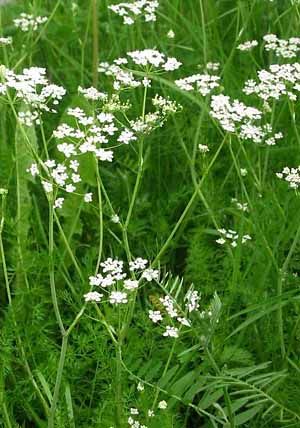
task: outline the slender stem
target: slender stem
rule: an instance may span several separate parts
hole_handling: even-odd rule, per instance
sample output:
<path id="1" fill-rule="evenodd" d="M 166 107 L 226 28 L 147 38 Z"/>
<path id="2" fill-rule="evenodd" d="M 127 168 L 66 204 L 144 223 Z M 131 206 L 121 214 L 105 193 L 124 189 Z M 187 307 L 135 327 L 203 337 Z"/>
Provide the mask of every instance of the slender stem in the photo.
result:
<path id="1" fill-rule="evenodd" d="M 175 349 L 176 343 L 177 345 L 176 338 L 173 342 L 173 344 L 169 353 L 168 359 L 164 368 L 164 370 L 161 376 L 162 379 L 166 374 L 170 365 Z M 158 387 L 157 386 L 154 399 L 152 405 L 152 410 L 154 411 L 158 398 L 160 391 Z"/>
<path id="2" fill-rule="evenodd" d="M 98 200 L 99 216 L 99 238 L 98 255 L 96 267 L 95 272 L 95 274 L 97 274 L 99 269 L 102 255 L 103 245 L 103 212 L 102 201 L 101 180 L 98 161 L 95 157 L 96 182 L 97 181 Z"/>
<path id="3" fill-rule="evenodd" d="M 158 263 L 161 257 L 165 252 L 169 246 L 178 230 L 181 225 L 185 219 L 192 206 L 193 205 L 198 194 L 208 174 L 219 155 L 220 152 L 225 142 L 226 138 L 224 138 L 218 149 L 203 175 L 189 201 L 183 212 L 174 227 L 169 236 L 161 248 L 154 260 L 152 264 L 154 265 Z"/>
<path id="4" fill-rule="evenodd" d="M 53 225 L 54 221 L 54 217 L 53 213 L 54 211 L 52 202 L 50 199 L 49 204 L 49 272 L 50 280 L 51 296 L 55 314 L 57 322 L 59 326 L 61 334 L 64 335 L 65 333 L 65 329 L 61 317 L 58 304 L 56 290 L 55 282 L 54 265 L 54 229 Z"/>
<path id="5" fill-rule="evenodd" d="M 63 369 L 64 367 L 67 348 L 68 342 L 68 335 L 63 333 L 61 350 L 58 368 L 56 379 L 55 387 L 52 401 L 48 422 L 48 428 L 54 428 L 54 422 L 56 409 L 58 400 L 59 394 L 62 378 Z"/>
<path id="6" fill-rule="evenodd" d="M 98 20 L 98 9 L 97 0 L 92 0 L 92 11 L 93 41 L 93 86 L 97 88 L 98 78 L 98 73 L 99 53 L 99 41 Z"/>
<path id="7" fill-rule="evenodd" d="M 122 345 L 119 341 L 116 347 L 116 391 L 115 389 L 116 395 L 116 409 L 115 420 L 116 426 L 117 428 L 121 428 L 122 426 L 122 355 L 121 350 Z"/>

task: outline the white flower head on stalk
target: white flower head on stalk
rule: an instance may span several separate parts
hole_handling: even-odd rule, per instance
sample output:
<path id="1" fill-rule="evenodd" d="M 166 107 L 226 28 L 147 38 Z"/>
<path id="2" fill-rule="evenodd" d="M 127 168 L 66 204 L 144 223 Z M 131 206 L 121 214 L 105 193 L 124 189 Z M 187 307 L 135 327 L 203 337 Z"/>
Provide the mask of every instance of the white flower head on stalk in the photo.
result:
<path id="1" fill-rule="evenodd" d="M 133 261 L 126 267 L 122 260 L 114 259 L 111 257 L 100 263 L 101 272 L 89 277 L 89 284 L 93 287 L 98 287 L 102 289 L 104 293 L 107 293 L 109 302 L 115 305 L 128 303 L 131 294 L 139 288 L 140 284 L 150 280 L 149 275 L 156 278 L 158 277 L 158 272 L 151 268 L 151 273 L 146 267 L 147 262 L 145 259 L 139 258 Z M 134 272 L 131 278 L 127 278 L 127 272 Z M 145 271 L 147 279 L 142 275 Z"/>
<path id="2" fill-rule="evenodd" d="M 268 34 L 263 37 L 263 39 L 265 42 L 265 51 L 273 51 L 277 57 L 290 58 L 298 57 L 297 56 L 300 50 L 300 37 L 292 37 L 286 40 L 284 39 L 280 39 L 274 34 Z"/>
<path id="3" fill-rule="evenodd" d="M 276 176 L 280 179 L 283 180 L 288 183 L 290 188 L 293 189 L 298 189 L 300 185 L 300 166 L 296 167 L 290 168 L 289 167 L 285 167 L 281 172 L 277 173 L 276 172 Z"/>
<path id="4" fill-rule="evenodd" d="M 243 43 L 238 45 L 237 48 L 238 50 L 243 51 L 249 51 L 251 50 L 258 45 L 258 41 L 256 40 L 250 40 L 252 41 L 247 41 Z"/>
<path id="5" fill-rule="evenodd" d="M 145 387 L 144 389 L 144 384 L 143 383 L 139 381 L 137 385 L 137 390 L 140 392 L 144 391 Z"/>
<path id="6" fill-rule="evenodd" d="M 292 64 L 271 64 L 267 70 L 263 69 L 258 71 L 257 76 L 258 77 L 257 81 L 253 79 L 247 80 L 242 91 L 248 95 L 253 94 L 260 98 L 265 102 L 268 108 L 268 102 L 274 100 L 278 100 L 283 97 L 287 97 L 290 101 L 296 101 L 300 90 L 300 63 L 296 62 Z"/>
<path id="7" fill-rule="evenodd" d="M 141 78 L 136 77 L 132 71 L 136 66 L 145 70 L 151 70 L 152 72 L 156 70 L 160 72 L 165 71 L 173 71 L 178 69 L 183 64 L 174 57 L 168 57 L 163 53 L 160 52 L 156 49 L 145 49 L 143 50 L 139 50 L 127 52 L 126 57 L 121 57 L 114 60 L 112 64 L 105 62 L 99 64 L 98 71 L 108 76 L 112 76 L 114 80 L 114 84 L 113 85 L 115 90 L 120 90 L 123 88 L 136 88 L 140 86 L 149 86 L 150 83 L 149 79 Z"/>
<path id="8" fill-rule="evenodd" d="M 171 326 L 167 326 L 165 332 L 164 331 L 163 336 L 167 337 L 178 338 L 179 336 L 179 332 L 178 328 Z"/>
<path id="9" fill-rule="evenodd" d="M 174 39 L 175 38 L 175 34 L 173 30 L 171 29 L 170 29 L 167 34 L 167 37 L 170 39 Z"/>
<path id="10" fill-rule="evenodd" d="M 238 233 L 236 231 L 229 229 L 227 230 L 223 228 L 219 229 L 218 230 L 218 231 L 221 236 L 220 238 L 215 241 L 219 244 L 223 246 L 226 242 L 234 248 L 238 246 L 239 239 L 243 245 L 244 244 L 248 241 L 252 239 L 250 235 L 247 234 L 240 237 Z"/>
<path id="11" fill-rule="evenodd" d="M 184 300 L 186 301 L 185 306 L 188 312 L 190 313 L 195 311 L 199 309 L 199 302 L 201 298 L 201 297 L 200 293 L 196 290 L 190 289 L 186 294 Z"/>
<path id="12" fill-rule="evenodd" d="M 257 144 L 265 143 L 270 145 L 283 135 L 280 133 L 272 134 L 272 126 L 268 123 L 262 124 L 263 117 L 263 113 L 255 107 L 248 106 L 238 100 L 231 100 L 230 97 L 221 94 L 212 96 L 210 114 L 214 119 L 218 120 L 223 129 L 228 132 L 237 134 L 242 140 L 251 140 Z"/>
<path id="13" fill-rule="evenodd" d="M 123 23 L 127 25 L 132 25 L 138 18 L 142 17 L 145 22 L 151 22 L 156 21 L 156 16 L 155 12 L 159 5 L 158 0 L 137 0 L 133 2 L 122 2 L 118 4 L 109 6 L 109 9 L 115 13 L 123 18 Z"/>
<path id="14" fill-rule="evenodd" d="M 154 323 L 158 323 L 158 322 L 163 320 L 163 318 L 161 312 L 158 310 L 152 311 L 154 310 L 149 310 L 149 316 L 150 320 L 154 322 Z"/>
<path id="15" fill-rule="evenodd" d="M 11 45 L 13 40 L 12 37 L 0 37 L 0 47 L 3 46 Z"/>
<path id="16" fill-rule="evenodd" d="M 92 202 L 93 194 L 91 193 L 86 193 L 84 196 L 84 202 L 88 203 Z"/>
<path id="17" fill-rule="evenodd" d="M 162 410 L 165 410 L 167 407 L 167 402 L 164 400 L 160 401 L 158 404 L 158 408 Z"/>
<path id="18" fill-rule="evenodd" d="M 19 17 L 13 20 L 14 24 L 17 28 L 20 28 L 22 32 L 34 31 L 38 30 L 39 26 L 47 22 L 48 18 L 46 17 L 38 16 L 34 16 L 29 14 L 23 13 L 21 13 Z"/>
<path id="19" fill-rule="evenodd" d="M 108 97 L 106 93 L 100 92 L 95 88 L 93 87 L 86 88 L 82 88 L 80 85 L 78 88 L 78 92 L 84 96 L 87 100 L 96 101 L 102 100 L 106 100 Z"/>
<path id="20" fill-rule="evenodd" d="M 220 77 L 216 75 L 206 73 L 202 74 L 194 74 L 187 77 L 175 80 L 175 84 L 181 89 L 185 91 L 194 91 L 199 92 L 203 96 L 210 94 L 214 89 L 220 86 L 219 81 Z"/>
<path id="21" fill-rule="evenodd" d="M 125 292 L 116 291 L 112 291 L 109 297 L 109 302 L 112 304 L 124 304 L 128 302 L 127 295 Z"/>
<path id="22" fill-rule="evenodd" d="M 10 90 L 14 90 L 17 100 L 21 100 L 30 107 L 32 116 L 34 115 L 38 118 L 37 112 L 47 111 L 55 113 L 57 111 L 52 107 L 59 104 L 59 103 L 66 93 L 66 91 L 63 87 L 50 83 L 46 76 L 46 69 L 38 67 L 24 68 L 21 74 L 16 74 L 15 72 L 4 67 L 1 71 L 3 81 L 1 91 L 5 95 Z"/>
<path id="23" fill-rule="evenodd" d="M 87 293 L 84 296 L 86 302 L 100 302 L 103 296 L 103 294 L 101 294 L 95 291 Z"/>

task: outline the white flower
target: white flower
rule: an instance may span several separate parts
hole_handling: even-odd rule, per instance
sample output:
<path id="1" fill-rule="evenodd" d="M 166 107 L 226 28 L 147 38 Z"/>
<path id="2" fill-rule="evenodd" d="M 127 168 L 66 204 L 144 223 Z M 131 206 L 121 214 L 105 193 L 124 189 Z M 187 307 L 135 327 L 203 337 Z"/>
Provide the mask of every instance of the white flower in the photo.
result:
<path id="1" fill-rule="evenodd" d="M 178 330 L 179 332 L 178 328 L 170 326 L 168 326 L 167 325 L 166 330 L 163 334 L 163 336 L 167 337 L 170 336 L 168 337 L 172 337 L 176 338 L 179 337 Z"/>
<path id="2" fill-rule="evenodd" d="M 276 176 L 280 179 L 282 179 L 288 183 L 290 188 L 294 189 L 298 189 L 300 185 L 300 166 L 298 167 L 293 168 L 285 167 L 280 173 L 276 173 Z"/>
<path id="3" fill-rule="evenodd" d="M 12 44 L 12 37 L 0 37 L 0 47 L 1 45 L 3 46 Z"/>
<path id="4" fill-rule="evenodd" d="M 163 65 L 163 69 L 166 71 L 171 71 L 176 70 L 183 64 L 180 62 L 175 58 L 168 58 L 167 61 Z"/>
<path id="5" fill-rule="evenodd" d="M 146 265 L 148 264 L 148 260 L 138 257 L 133 261 L 129 262 L 129 269 L 130 271 L 141 270 L 145 269 Z"/>
<path id="6" fill-rule="evenodd" d="M 220 77 L 212 74 L 204 73 L 206 74 L 194 74 L 187 77 L 175 80 L 175 84 L 181 89 L 186 91 L 190 91 L 195 90 L 203 96 L 208 95 L 215 88 L 219 87 L 219 83 Z"/>
<path id="7" fill-rule="evenodd" d="M 123 292 L 116 291 L 112 291 L 109 297 L 109 302 L 112 304 L 124 304 L 128 302 L 127 298 L 127 294 Z"/>
<path id="8" fill-rule="evenodd" d="M 52 192 L 53 189 L 53 185 L 51 183 L 44 181 L 42 181 L 42 185 L 46 193 L 48 193 Z"/>
<path id="9" fill-rule="evenodd" d="M 21 13 L 19 18 L 17 18 L 13 20 L 14 24 L 16 27 L 21 29 L 21 31 L 26 32 L 30 30 L 35 31 L 36 31 L 41 24 L 45 23 L 48 19 L 47 17 L 36 16 L 36 18 L 32 15 L 24 13 Z"/>
<path id="10" fill-rule="evenodd" d="M 208 146 L 207 145 L 199 144 L 198 147 L 199 151 L 204 154 L 205 153 L 209 152 L 210 150 Z"/>
<path id="11" fill-rule="evenodd" d="M 154 417 L 155 415 L 153 410 L 148 410 L 148 414 L 147 412 L 148 416 L 149 417 Z"/>
<path id="12" fill-rule="evenodd" d="M 111 221 L 116 224 L 120 223 L 120 219 L 118 215 L 117 214 L 113 214 L 111 217 Z"/>
<path id="13" fill-rule="evenodd" d="M 148 268 L 147 270 L 146 268 L 142 274 L 142 278 L 146 279 L 149 282 L 153 280 L 158 280 L 159 276 L 159 271 L 157 270 L 151 269 L 153 268 Z"/>
<path id="14" fill-rule="evenodd" d="M 62 208 L 64 200 L 64 198 L 62 197 L 58 198 L 57 198 L 54 203 L 54 208 Z"/>
<path id="15" fill-rule="evenodd" d="M 95 88 L 93 87 L 86 88 L 82 88 L 80 85 L 78 88 L 78 92 L 84 95 L 84 97 L 88 100 L 96 101 L 97 100 L 103 100 L 107 98 L 107 94 L 100 92 Z"/>
<path id="16" fill-rule="evenodd" d="M 167 37 L 170 39 L 174 39 L 175 38 L 175 34 L 173 30 L 171 29 L 170 29 L 167 34 Z"/>
<path id="17" fill-rule="evenodd" d="M 133 2 L 124 2 L 117 4 L 109 6 L 109 9 L 115 13 L 123 18 L 123 23 L 127 25 L 132 25 L 138 17 L 142 16 L 144 18 L 145 22 L 156 21 L 156 17 L 155 13 L 157 8 L 158 8 L 159 4 L 158 0 L 137 0 Z"/>
<path id="18" fill-rule="evenodd" d="M 30 173 L 33 177 L 39 174 L 39 172 L 38 167 L 36 163 L 33 163 L 26 171 Z"/>
<path id="19" fill-rule="evenodd" d="M 86 302 L 100 302 L 103 295 L 95 291 L 85 294 L 84 297 Z"/>
<path id="20" fill-rule="evenodd" d="M 136 280 L 126 279 L 128 280 L 124 280 L 124 288 L 128 290 L 132 290 L 138 288 L 138 281 Z"/>
<path id="21" fill-rule="evenodd" d="M 138 415 L 139 413 L 138 409 L 136 408 L 130 408 L 130 414 L 134 415 Z"/>
<path id="22" fill-rule="evenodd" d="M 163 318 L 160 311 L 156 310 L 157 311 L 149 310 L 149 318 L 155 323 L 156 323 L 163 320 Z"/>
<path id="23" fill-rule="evenodd" d="M 88 203 L 92 202 L 93 196 L 93 194 L 91 193 L 85 193 L 84 198 L 84 202 Z"/>
<path id="24" fill-rule="evenodd" d="M 253 41 L 247 41 L 243 43 L 238 45 L 237 48 L 238 49 L 242 51 L 248 51 L 252 49 L 258 45 L 258 42 L 255 40 L 251 40 Z"/>
<path id="25" fill-rule="evenodd" d="M 240 169 L 241 176 L 245 177 L 248 173 L 247 169 L 243 168 Z"/>
<path id="26" fill-rule="evenodd" d="M 135 141 L 137 139 L 133 133 L 133 132 L 127 129 L 123 130 L 118 138 L 118 141 L 125 144 L 129 144 L 130 141 Z"/>
<path id="27" fill-rule="evenodd" d="M 196 290 L 189 290 L 186 295 L 185 298 L 186 302 L 187 300 L 186 306 L 186 310 L 187 308 L 188 312 L 192 312 L 198 309 L 199 307 L 199 302 L 201 298 L 201 297 L 198 291 Z"/>
<path id="28" fill-rule="evenodd" d="M 158 404 L 158 408 L 162 410 L 165 410 L 167 407 L 167 402 L 164 400 L 160 401 Z"/>
<path id="29" fill-rule="evenodd" d="M 137 386 L 137 390 L 141 392 L 142 391 L 144 391 L 144 384 L 142 382 L 138 382 Z"/>
<path id="30" fill-rule="evenodd" d="M 286 58 L 292 58 L 296 57 L 300 49 L 300 38 L 296 37 L 292 37 L 287 40 L 277 38 L 277 36 L 273 34 L 266 34 L 263 38 L 266 43 L 264 48 L 268 51 L 274 51 L 276 56 Z"/>
<path id="31" fill-rule="evenodd" d="M 76 189 L 76 187 L 72 184 L 67 184 L 65 188 L 66 192 L 71 193 L 73 193 Z"/>

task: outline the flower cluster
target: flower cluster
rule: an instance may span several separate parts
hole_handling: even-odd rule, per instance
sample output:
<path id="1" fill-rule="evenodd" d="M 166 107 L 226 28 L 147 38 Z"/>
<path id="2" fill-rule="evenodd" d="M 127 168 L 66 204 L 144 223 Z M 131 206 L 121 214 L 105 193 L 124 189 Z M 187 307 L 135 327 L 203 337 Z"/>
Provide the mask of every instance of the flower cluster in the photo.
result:
<path id="1" fill-rule="evenodd" d="M 128 293 L 138 289 L 141 284 L 145 281 L 150 282 L 159 280 L 159 271 L 151 268 L 147 268 L 148 260 L 138 258 L 129 263 L 129 270 L 132 274 L 130 279 L 124 269 L 124 262 L 116 259 L 109 258 L 100 264 L 102 271 L 94 276 L 90 276 L 89 279 L 90 286 L 99 288 L 102 292 L 95 291 L 91 291 L 84 295 L 85 301 L 89 301 L 100 302 L 105 293 L 107 296 L 108 302 L 113 305 L 120 305 L 128 303 Z"/>
<path id="2" fill-rule="evenodd" d="M 237 247 L 239 239 L 243 245 L 244 244 L 248 241 L 252 239 L 248 234 L 241 236 L 241 240 L 239 236 L 239 235 L 236 231 L 229 229 L 228 230 L 221 228 L 223 229 L 218 229 L 218 231 L 221 236 L 220 238 L 216 240 L 217 243 L 221 245 L 225 245 L 223 244 L 228 243 L 233 247 Z"/>
<path id="3" fill-rule="evenodd" d="M 130 58 L 123 57 L 115 59 L 112 64 L 105 62 L 99 64 L 98 71 L 114 78 L 114 89 L 118 90 L 129 87 L 134 88 L 141 86 L 145 86 L 146 87 L 151 85 L 151 81 L 147 78 L 139 79 L 134 76 L 133 72 L 125 68 L 130 66 L 130 62 L 147 69 L 157 68 L 155 69 L 166 71 L 172 71 L 177 69 L 182 65 L 176 58 L 167 56 L 155 49 L 145 49 L 141 51 L 133 51 L 126 54 Z"/>
<path id="4" fill-rule="evenodd" d="M 238 50 L 243 51 L 248 51 L 252 49 L 258 45 L 258 42 L 255 40 L 250 40 L 252 41 L 247 41 L 243 43 L 238 45 L 237 48 Z"/>
<path id="5" fill-rule="evenodd" d="M 287 40 L 283 39 L 279 39 L 275 34 L 268 34 L 263 37 L 263 39 L 265 42 L 265 49 L 268 51 L 273 51 L 277 57 L 289 58 L 295 58 L 300 50 L 300 38 L 296 37 L 293 37 Z"/>
<path id="6" fill-rule="evenodd" d="M 198 310 L 200 297 L 199 292 L 191 288 L 186 294 L 184 298 L 184 308 L 182 308 L 172 296 L 168 294 L 158 299 L 155 310 L 149 310 L 149 317 L 152 322 L 156 324 L 164 324 L 164 330 L 162 334 L 165 337 L 170 337 L 175 338 L 179 337 L 180 329 L 184 326 L 191 327 L 191 321 L 187 316 L 194 311 Z"/>
<path id="7" fill-rule="evenodd" d="M 210 112 L 211 116 L 219 121 L 223 129 L 229 132 L 237 133 L 241 139 L 250 140 L 254 141 L 256 143 L 260 143 L 264 142 L 268 145 L 274 145 L 276 139 L 282 138 L 282 134 L 278 133 L 272 136 L 272 126 L 268 123 L 262 125 L 256 121 L 260 122 L 262 118 L 262 112 L 256 108 L 246 105 L 238 100 L 231 101 L 229 97 L 222 94 L 219 95 L 213 95 L 211 102 L 211 110 Z"/>
<path id="8" fill-rule="evenodd" d="M 129 416 L 127 421 L 129 425 L 133 428 L 147 428 L 147 426 L 143 425 L 137 418 L 137 416 L 141 414 L 140 413 L 139 409 L 135 407 L 131 407 L 133 408 L 130 408 L 130 416 Z M 158 410 L 163 410 L 167 409 L 168 405 L 166 401 L 165 400 L 161 400 L 157 405 Z M 152 409 L 148 409 L 147 414 L 148 418 L 152 418 L 155 417 L 155 413 Z M 141 390 L 144 390 L 144 386 L 143 389 Z"/>
<path id="9" fill-rule="evenodd" d="M 152 103 L 156 110 L 155 112 L 150 112 L 145 114 L 144 117 L 140 117 L 134 120 L 130 120 L 130 124 L 131 128 L 135 133 L 140 134 L 148 134 L 158 127 L 162 127 L 165 122 L 170 115 L 175 113 L 182 108 L 179 104 L 169 98 L 165 98 L 156 94 L 154 98 L 152 99 Z"/>
<path id="10" fill-rule="evenodd" d="M 176 80 L 175 83 L 179 88 L 186 91 L 190 91 L 195 90 L 203 96 L 208 95 L 214 88 L 219 87 L 219 83 L 220 77 L 216 75 L 212 75 L 207 73 L 203 74 L 196 74 L 180 79 Z"/>
<path id="11" fill-rule="evenodd" d="M 289 183 L 289 187 L 293 189 L 297 189 L 300 185 L 300 166 L 293 168 L 286 167 L 281 171 L 283 172 L 276 173 L 276 176 L 281 179 Z"/>
<path id="12" fill-rule="evenodd" d="M 137 0 L 134 2 L 129 3 L 127 2 L 122 2 L 118 4 L 109 6 L 109 9 L 115 13 L 123 18 L 123 23 L 127 25 L 133 25 L 137 17 L 142 16 L 146 22 L 156 21 L 156 17 L 155 13 L 157 8 L 158 8 L 159 4 L 158 0 Z"/>
<path id="13" fill-rule="evenodd" d="M 236 207 L 239 210 L 245 212 L 249 211 L 248 203 L 243 203 L 239 202 L 236 198 L 232 198 L 231 201 Z"/>
<path id="14" fill-rule="evenodd" d="M 258 71 L 258 82 L 252 79 L 246 81 L 243 91 L 248 95 L 253 93 L 263 100 L 267 102 L 270 100 L 278 100 L 281 96 L 286 95 L 290 100 L 295 101 L 297 98 L 297 94 L 300 90 L 300 63 L 294 63 L 292 64 L 274 64 L 270 65 L 269 70 L 265 70 L 265 69 Z"/>
<path id="15" fill-rule="evenodd" d="M 0 46 L 3 46 L 12 44 L 13 39 L 11 38 L 13 37 L 0 37 Z"/>
<path id="16" fill-rule="evenodd" d="M 34 16 L 29 14 L 23 13 L 21 13 L 19 18 L 17 18 L 13 20 L 14 24 L 16 27 L 21 29 L 21 31 L 26 32 L 31 31 L 29 30 L 35 31 L 37 30 L 39 26 L 45 23 L 48 19 L 47 17 L 38 16 Z"/>
<path id="17" fill-rule="evenodd" d="M 0 94 L 6 95 L 8 89 L 14 89 L 16 98 L 21 100 L 33 110 L 38 110 L 55 112 L 54 107 L 50 108 L 49 104 L 57 105 L 67 91 L 63 87 L 50 83 L 46 76 L 46 69 L 38 67 L 25 68 L 21 74 L 17 74 L 10 70 L 4 67 L 1 68 L 2 82 L 0 85 Z"/>

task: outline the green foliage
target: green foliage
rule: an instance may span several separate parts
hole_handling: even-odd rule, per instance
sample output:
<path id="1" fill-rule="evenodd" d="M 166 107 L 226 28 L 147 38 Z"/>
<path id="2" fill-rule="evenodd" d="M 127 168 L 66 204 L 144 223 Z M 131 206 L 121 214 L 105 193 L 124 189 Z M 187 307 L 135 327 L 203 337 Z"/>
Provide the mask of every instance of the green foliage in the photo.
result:
<path id="1" fill-rule="evenodd" d="M 43 114 L 43 129 L 37 126 L 23 127 L 16 116 L 27 107 L 16 98 L 8 100 L 0 95 L 0 187 L 8 190 L 6 201 L 0 208 L 0 236 L 3 247 L 0 252 L 0 351 L 0 426 L 11 428 L 47 427 L 54 399 L 62 347 L 62 338 L 53 307 L 55 301 L 50 277 L 53 273 L 59 310 L 69 338 L 54 418 L 56 428 L 124 428 L 133 407 L 139 409 L 139 420 L 149 428 L 300 427 L 299 395 L 300 385 L 300 296 L 299 195 L 291 190 L 274 175 L 286 166 L 295 167 L 300 162 L 299 150 L 298 101 L 275 101 L 267 115 L 275 130 L 284 132 L 284 139 L 272 148 L 229 137 L 209 115 L 209 99 L 196 94 L 179 90 L 172 82 L 177 78 L 200 72 L 208 61 L 221 62 L 221 92 L 261 109 L 264 105 L 254 97 L 246 97 L 242 90 L 245 80 L 255 77 L 258 70 L 281 61 L 271 52 L 264 52 L 261 41 L 264 34 L 273 33 L 284 39 L 299 35 L 300 7 L 297 1 L 241 0 L 161 0 L 156 22 L 124 26 L 121 19 L 107 8 L 118 1 L 74 0 L 26 0 L 0 6 L 0 36 L 13 36 L 13 46 L 0 46 L 0 63 L 18 72 L 30 66 L 46 67 L 50 81 L 66 87 L 67 94 L 54 113 Z M 77 92 L 78 86 L 92 86 L 95 36 L 99 43 L 99 61 L 111 61 L 129 51 L 153 47 L 180 60 L 184 66 L 168 81 L 160 74 L 154 76 L 145 104 L 151 111 L 151 98 L 158 90 L 184 107 L 162 127 L 145 137 L 141 178 L 128 225 L 124 229 L 141 164 L 139 142 L 117 148 L 113 163 L 100 163 L 99 171 L 89 153 L 82 157 L 78 193 L 93 192 L 93 204 L 85 204 L 77 194 L 69 196 L 61 210 L 55 212 L 52 243 L 49 232 L 49 202 L 39 183 L 26 172 L 30 164 L 47 157 L 64 160 L 51 133 L 61 123 L 73 124 L 66 110 L 79 106 L 94 115 L 94 109 Z M 101 314 L 93 304 L 85 305 L 82 296 L 89 291 L 88 278 L 95 273 L 102 227 L 104 239 L 101 259 L 146 257 L 160 267 L 162 281 L 145 284 L 131 308 L 118 312 L 106 304 Z M 193 322 L 176 340 L 162 336 L 162 326 L 149 322 L 148 309 L 161 310 L 160 295 L 168 295 L 182 308 L 185 304 L 185 295 L 193 289 L 201 295 L 199 311 L 190 315 Z M 11 21 L 22 12 L 48 16 L 48 23 L 36 33 L 18 31 Z M 216 243 L 221 226 L 253 237 L 247 246 L 221 246 Z M 142 114 L 143 92 L 137 91 L 130 94 L 131 110 L 136 117 Z M 249 53 L 238 52 L 238 43 L 253 39 L 259 40 L 259 47 Z M 99 73 L 97 89 L 112 94 L 109 79 Z M 209 153 L 199 154 L 198 144 L 209 145 Z M 241 211 L 233 200 L 248 204 L 248 210 Z M 158 410 L 158 402 L 167 401 L 167 410 Z M 95 34 L 93 2 L 98 12 Z M 122 223 L 113 223 L 112 214 L 118 214 Z M 175 31 L 175 39 L 166 37 L 170 29 Z M 123 331 L 120 326 L 124 320 L 130 322 Z M 152 418 L 147 415 L 152 408 L 157 416 Z M 247 176 L 241 176 L 241 168 L 248 170 Z M 97 170 L 102 179 L 98 190 Z M 140 381 L 145 390 L 136 390 Z M 126 100 L 127 92 L 120 95 Z"/>

